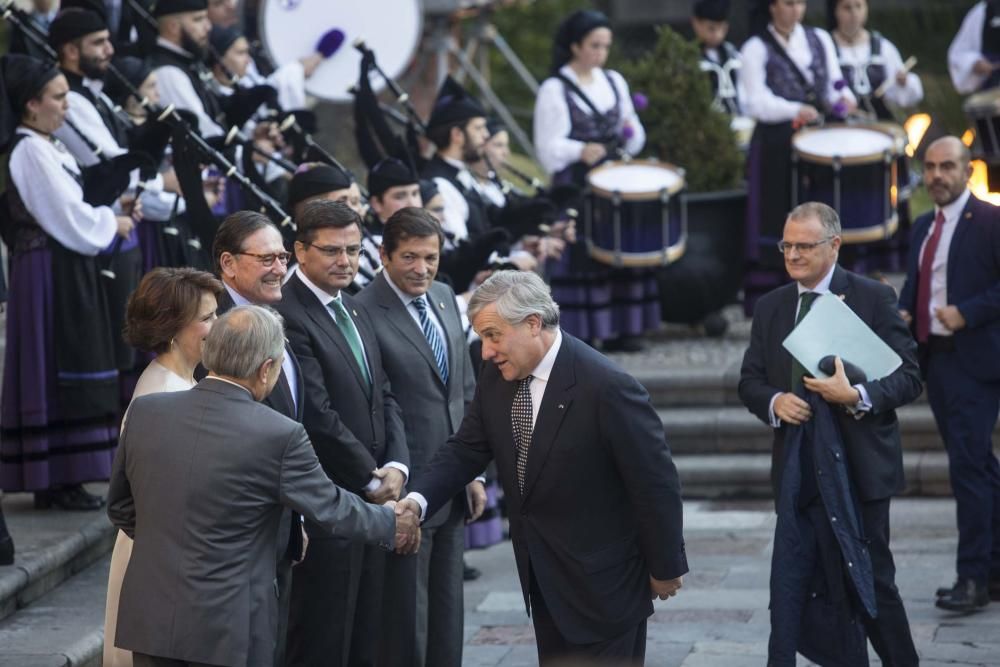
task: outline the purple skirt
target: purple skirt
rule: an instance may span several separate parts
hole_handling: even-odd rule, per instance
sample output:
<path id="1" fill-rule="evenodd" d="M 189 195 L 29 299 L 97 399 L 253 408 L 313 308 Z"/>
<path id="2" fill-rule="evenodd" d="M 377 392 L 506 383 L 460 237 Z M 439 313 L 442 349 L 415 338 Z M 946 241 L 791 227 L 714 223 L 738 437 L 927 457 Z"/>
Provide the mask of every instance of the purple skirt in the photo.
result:
<path id="1" fill-rule="evenodd" d="M 502 521 L 499 510 L 499 491 L 497 482 L 493 481 L 486 484 L 487 500 L 483 515 L 476 521 L 466 526 L 465 531 L 465 539 L 466 549 L 477 549 L 486 548 L 502 541 L 503 537 Z"/>
<path id="2" fill-rule="evenodd" d="M 118 436 L 118 419 L 113 417 L 97 418 L 83 422 L 61 419 L 55 397 L 56 375 L 53 328 L 53 288 L 50 250 L 42 248 L 29 251 L 11 258 L 9 295 L 7 317 L 5 361 L 0 409 L 0 488 L 8 492 L 44 490 L 70 484 L 108 479 Z"/>
<path id="3" fill-rule="evenodd" d="M 624 336 L 640 336 L 661 326 L 659 293 L 655 269 L 616 269 L 602 265 L 586 257 L 580 257 L 586 252 L 581 241 L 573 250 L 568 249 L 559 260 L 548 260 L 547 269 L 553 298 L 560 307 L 560 326 L 572 335 L 583 340 L 606 340 Z"/>

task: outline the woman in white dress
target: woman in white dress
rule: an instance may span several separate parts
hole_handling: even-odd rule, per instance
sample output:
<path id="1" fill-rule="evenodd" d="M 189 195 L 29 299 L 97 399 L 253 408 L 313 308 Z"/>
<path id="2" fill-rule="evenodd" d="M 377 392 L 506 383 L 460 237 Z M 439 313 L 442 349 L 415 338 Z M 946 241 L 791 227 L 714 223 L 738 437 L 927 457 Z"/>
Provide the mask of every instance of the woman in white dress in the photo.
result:
<path id="1" fill-rule="evenodd" d="M 157 268 L 146 274 L 128 302 L 124 335 L 128 343 L 139 349 L 156 355 L 146 368 L 139 379 L 132 398 L 159 392 L 185 391 L 194 386 L 194 372 L 201 360 L 203 343 L 216 317 L 217 297 L 224 289 L 223 284 L 209 273 L 189 268 Z M 132 540 L 119 530 L 112 557 L 108 586 L 105 621 L 104 667 L 132 667 L 132 653 L 114 646 L 119 598 L 123 578 L 132 550 Z"/>

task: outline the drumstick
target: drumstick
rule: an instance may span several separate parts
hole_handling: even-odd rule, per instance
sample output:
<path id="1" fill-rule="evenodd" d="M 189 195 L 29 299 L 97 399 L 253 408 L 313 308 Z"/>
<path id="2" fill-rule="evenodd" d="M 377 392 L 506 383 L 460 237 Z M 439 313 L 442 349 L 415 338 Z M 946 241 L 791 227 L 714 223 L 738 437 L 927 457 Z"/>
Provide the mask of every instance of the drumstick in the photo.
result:
<path id="1" fill-rule="evenodd" d="M 874 93 L 875 98 L 882 98 L 895 80 L 895 77 L 890 77 L 885 80 L 876 90 Z M 908 74 L 918 62 L 917 58 L 914 56 L 910 56 L 904 63 L 901 71 Z"/>

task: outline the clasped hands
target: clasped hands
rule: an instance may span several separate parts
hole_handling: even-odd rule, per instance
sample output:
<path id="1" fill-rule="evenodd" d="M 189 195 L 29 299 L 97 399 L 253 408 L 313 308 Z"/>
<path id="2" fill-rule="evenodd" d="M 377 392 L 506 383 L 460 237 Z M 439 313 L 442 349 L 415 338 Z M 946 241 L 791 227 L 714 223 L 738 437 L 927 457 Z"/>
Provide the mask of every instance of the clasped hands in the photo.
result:
<path id="1" fill-rule="evenodd" d="M 965 319 L 958 307 L 954 305 L 948 305 L 935 309 L 934 317 L 949 331 L 954 332 L 963 329 L 967 324 Z M 900 310 L 899 313 L 901 317 L 908 326 L 913 322 L 913 315 L 908 310 Z"/>
<path id="2" fill-rule="evenodd" d="M 803 377 L 803 383 L 805 388 L 816 393 L 829 403 L 850 406 L 856 405 L 861 399 L 860 392 L 851 385 L 846 375 L 843 363 L 839 357 L 835 357 L 835 373 L 831 377 L 823 378 Z M 791 391 L 778 395 L 774 402 L 773 409 L 775 416 L 784 422 L 795 425 L 801 425 L 810 419 L 812 415 L 809 404 Z"/>
<path id="3" fill-rule="evenodd" d="M 676 595 L 678 590 L 683 586 L 683 577 L 679 577 L 667 580 L 659 580 L 650 575 L 651 599 L 656 599 L 665 600 Z"/>
<path id="4" fill-rule="evenodd" d="M 392 500 L 383 504 L 393 509 L 395 514 L 395 553 L 402 555 L 414 554 L 418 551 L 421 539 L 420 518 L 420 507 L 413 499 L 404 499 L 397 502 Z"/>

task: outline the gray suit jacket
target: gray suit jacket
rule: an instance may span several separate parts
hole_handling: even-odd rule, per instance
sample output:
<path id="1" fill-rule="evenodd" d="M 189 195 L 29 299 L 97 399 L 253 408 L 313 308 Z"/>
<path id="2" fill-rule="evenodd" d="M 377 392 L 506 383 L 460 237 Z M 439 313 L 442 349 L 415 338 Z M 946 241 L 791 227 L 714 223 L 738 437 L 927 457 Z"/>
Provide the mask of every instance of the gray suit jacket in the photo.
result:
<path id="1" fill-rule="evenodd" d="M 410 457 L 409 485 L 426 474 L 428 464 L 435 453 L 457 429 L 461 422 L 466 406 L 474 398 L 475 376 L 454 293 L 451 288 L 441 282 L 433 282 L 427 294 L 432 318 L 436 316 L 447 336 L 449 380 L 447 386 L 443 382 L 430 347 L 420 328 L 382 273 L 355 297 L 367 310 L 373 322 L 381 323 L 375 329 L 384 368 L 402 411 Z M 449 503 L 426 522 L 430 528 L 440 524 L 450 515 Z"/>
<path id="2" fill-rule="evenodd" d="M 132 402 L 114 463 L 108 495 L 108 514 L 114 524 L 136 540 L 121 592 L 116 646 L 147 654 L 188 661 L 229 666 L 272 666 L 278 613 L 275 571 L 279 520 L 285 505 L 334 533 L 390 548 L 394 542 L 394 516 L 390 509 L 372 505 L 332 484 L 321 468 L 303 426 L 254 401 L 246 390 L 224 381 L 206 378 L 190 391 L 147 395 Z"/>

